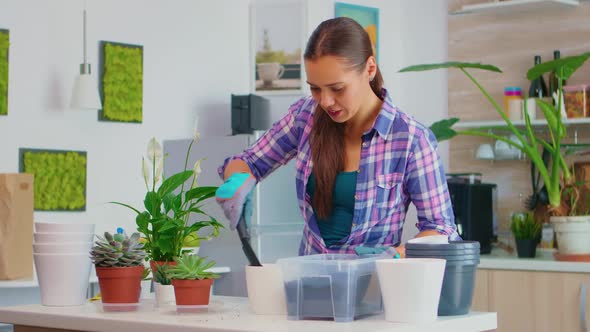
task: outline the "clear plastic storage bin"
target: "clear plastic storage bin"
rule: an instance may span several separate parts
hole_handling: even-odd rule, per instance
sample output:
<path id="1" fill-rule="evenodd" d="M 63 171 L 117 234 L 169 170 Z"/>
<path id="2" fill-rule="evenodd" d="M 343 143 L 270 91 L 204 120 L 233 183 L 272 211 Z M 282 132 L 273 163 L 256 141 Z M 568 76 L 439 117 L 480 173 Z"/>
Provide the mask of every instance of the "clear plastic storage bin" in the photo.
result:
<path id="1" fill-rule="evenodd" d="M 352 254 L 322 254 L 316 255 L 279 259 L 277 263 L 282 268 L 286 297 L 288 319 L 292 320 L 324 318 L 333 319 L 337 322 L 349 322 L 360 316 L 381 313 L 383 309 L 381 294 L 375 266 L 375 261 L 384 257 L 379 255 L 373 255 L 360 257 Z"/>

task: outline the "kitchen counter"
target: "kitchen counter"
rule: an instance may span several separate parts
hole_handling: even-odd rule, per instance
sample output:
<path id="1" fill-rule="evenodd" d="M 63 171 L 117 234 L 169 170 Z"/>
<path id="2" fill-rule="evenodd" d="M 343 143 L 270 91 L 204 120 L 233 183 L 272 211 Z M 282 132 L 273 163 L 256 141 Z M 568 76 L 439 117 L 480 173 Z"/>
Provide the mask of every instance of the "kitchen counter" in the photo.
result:
<path id="1" fill-rule="evenodd" d="M 553 250 L 541 250 L 537 249 L 537 257 L 533 258 L 518 258 L 515 253 L 512 255 L 500 249 L 494 248 L 491 254 L 487 255 L 481 255 L 478 268 L 483 269 L 515 270 L 534 271 L 559 272 L 590 273 L 590 262 L 576 262 L 556 261 L 553 256 Z"/>
<path id="2" fill-rule="evenodd" d="M 285 331 L 328 332 L 332 331 L 347 332 L 387 332 L 447 331 L 459 332 L 492 330 L 497 327 L 497 313 L 485 313 L 473 312 L 467 315 L 459 316 L 439 317 L 436 322 L 420 325 L 385 322 L 383 314 L 368 317 L 349 323 L 340 323 L 314 320 L 290 321 L 283 316 L 267 316 L 255 315 L 249 311 L 247 298 L 214 296 L 208 308 L 201 308 L 195 312 L 178 314 L 174 306 L 155 308 L 153 300 L 149 299 L 142 302 L 138 310 L 134 312 L 103 312 L 101 304 L 96 302 L 74 307 L 46 307 L 39 305 L 30 305 L 0 308 L 0 322 L 15 324 L 15 332 L 24 326 L 42 327 L 51 329 L 22 329 L 29 332 L 46 331 L 53 329 L 64 329 L 70 331 L 99 331 L 104 332 L 117 331 L 166 332 L 225 331 Z"/>

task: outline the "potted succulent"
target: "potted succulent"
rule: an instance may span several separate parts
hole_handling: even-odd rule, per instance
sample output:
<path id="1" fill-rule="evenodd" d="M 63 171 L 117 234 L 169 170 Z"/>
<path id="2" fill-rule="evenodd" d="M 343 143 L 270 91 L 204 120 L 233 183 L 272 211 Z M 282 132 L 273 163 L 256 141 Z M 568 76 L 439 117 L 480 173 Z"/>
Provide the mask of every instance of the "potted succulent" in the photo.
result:
<path id="1" fill-rule="evenodd" d="M 458 118 L 445 119 L 435 123 L 430 127 L 439 141 L 449 139 L 459 134 L 486 137 L 501 141 L 526 155 L 536 167 L 544 183 L 549 201 L 547 208 L 557 233 L 563 233 L 560 242 L 578 241 L 574 235 L 587 241 L 590 236 L 590 218 L 579 221 L 571 221 L 567 218 L 559 218 L 563 216 L 569 216 L 572 212 L 571 200 L 568 195 L 578 196 L 574 178 L 565 157 L 569 150 L 567 144 L 563 144 L 562 140 L 566 137 L 566 128 L 562 120 L 562 102 L 557 102 L 553 104 L 541 99 L 536 99 L 536 103 L 542 111 L 547 122 L 548 138 L 535 134 L 528 112 L 523 112 L 525 117 L 525 124 L 524 129 L 520 129 L 515 126 L 501 107 L 474 77 L 468 70 L 475 69 L 501 73 L 500 69 L 492 65 L 476 63 L 456 62 L 444 62 L 446 63 L 416 65 L 405 68 L 399 71 L 405 72 L 455 68 L 461 70 L 479 89 L 506 123 L 501 129 L 510 131 L 516 138 L 515 140 L 491 133 L 489 129 L 500 129 L 496 127 L 484 127 L 460 131 L 456 131 L 450 127 L 459 122 Z M 558 80 L 558 93 L 555 100 L 559 101 L 563 100 L 563 83 L 590 58 L 590 51 L 579 55 L 566 57 L 536 65 L 527 72 L 527 79 L 533 80 L 548 72 L 554 72 Z M 552 161 L 551 165 L 546 165 L 542 156 L 542 148 L 550 152 Z M 581 231 L 584 236 L 578 236 Z M 584 252 L 574 252 L 579 255 Z M 525 98 L 525 109 L 527 108 Z M 573 252 L 563 252 L 567 254 Z"/>
<path id="2" fill-rule="evenodd" d="M 170 267 L 168 276 L 171 278 L 174 289 L 175 297 L 177 305 L 208 305 L 209 303 L 211 289 L 214 279 L 219 278 L 220 275 L 207 271 L 215 265 L 215 261 L 207 261 L 205 257 L 201 257 L 197 255 L 191 255 L 185 254 L 176 259 L 176 264 Z"/>
<path id="3" fill-rule="evenodd" d="M 144 269 L 143 262 L 147 253 L 143 250 L 143 245 L 138 241 L 140 236 L 139 233 L 134 233 L 129 237 L 119 229 L 119 232 L 113 235 L 108 232 L 104 232 L 104 237 L 97 236 L 98 238 L 90 252 L 92 262 L 95 266 L 101 293 L 101 298 L 103 303 L 138 303 L 140 295 L 140 285 Z"/>
<path id="4" fill-rule="evenodd" d="M 136 223 L 146 250 L 152 271 L 154 271 L 156 265 L 169 264 L 174 264 L 175 259 L 182 255 L 185 240 L 205 228 L 211 228 L 209 234 L 203 238 L 209 239 L 218 235 L 223 225 L 202 209 L 203 203 L 208 199 L 214 197 L 217 187 L 207 186 L 198 186 L 197 180 L 201 170 L 200 165 L 203 159 L 199 159 L 191 170 L 186 169 L 192 147 L 199 137 L 198 132 L 188 146 L 185 161 L 184 170 L 165 179 L 162 176 L 164 157 L 162 147 L 156 139 L 152 138 L 148 144 L 147 160 L 143 158 L 143 176 L 146 186 L 147 192 L 144 199 L 144 210 L 137 209 L 129 205 L 118 202 L 111 202 L 128 208 L 136 213 Z M 201 216 L 205 219 L 193 222 L 188 219 L 193 215 Z"/>
<path id="5" fill-rule="evenodd" d="M 164 264 L 162 265 L 157 265 L 154 274 L 154 283 L 156 302 L 158 306 L 170 305 L 175 303 L 174 289 L 168 274 L 169 265 Z"/>
<path id="6" fill-rule="evenodd" d="M 538 241 L 542 228 L 542 224 L 535 221 L 533 213 L 529 212 L 519 212 L 513 214 L 511 219 L 512 221 L 510 227 L 515 239 L 518 257 L 523 258 L 534 258 L 536 255 L 536 249 Z"/>

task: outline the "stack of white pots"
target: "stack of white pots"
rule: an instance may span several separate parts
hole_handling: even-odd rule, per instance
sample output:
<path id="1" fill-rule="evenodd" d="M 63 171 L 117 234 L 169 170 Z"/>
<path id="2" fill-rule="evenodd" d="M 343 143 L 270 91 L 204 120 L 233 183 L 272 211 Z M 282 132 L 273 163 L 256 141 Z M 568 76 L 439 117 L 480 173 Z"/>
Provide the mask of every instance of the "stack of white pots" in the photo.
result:
<path id="1" fill-rule="evenodd" d="M 89 252 L 93 244 L 95 224 L 85 223 L 46 223 L 36 222 L 34 235 L 33 251 L 36 273 L 41 293 L 41 304 L 49 306 L 73 306 L 83 304 L 86 299 L 91 267 L 91 262 Z"/>

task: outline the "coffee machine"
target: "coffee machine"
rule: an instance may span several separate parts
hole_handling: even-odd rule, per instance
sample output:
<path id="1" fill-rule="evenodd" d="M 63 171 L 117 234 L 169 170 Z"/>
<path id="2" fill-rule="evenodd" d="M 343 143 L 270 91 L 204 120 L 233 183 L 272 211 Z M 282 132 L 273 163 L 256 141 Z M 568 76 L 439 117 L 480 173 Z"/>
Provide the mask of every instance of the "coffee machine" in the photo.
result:
<path id="1" fill-rule="evenodd" d="M 480 242 L 480 254 L 487 254 L 491 253 L 491 244 L 497 237 L 497 214 L 496 210 L 497 200 L 497 184 L 481 183 L 481 173 L 451 173 L 447 175 L 447 182 L 452 203 L 458 232 L 463 240 L 477 241 Z"/>

